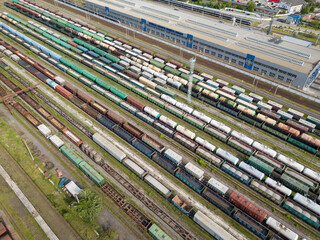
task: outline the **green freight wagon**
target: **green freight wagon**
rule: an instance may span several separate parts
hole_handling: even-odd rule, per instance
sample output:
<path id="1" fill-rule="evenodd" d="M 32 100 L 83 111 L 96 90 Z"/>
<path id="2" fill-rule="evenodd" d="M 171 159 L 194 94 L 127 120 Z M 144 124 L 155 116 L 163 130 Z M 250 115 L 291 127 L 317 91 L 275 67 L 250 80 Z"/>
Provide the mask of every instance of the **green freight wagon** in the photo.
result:
<path id="1" fill-rule="evenodd" d="M 248 117 L 241 113 L 238 115 L 239 118 L 251 124 L 260 128 L 262 124 L 263 123 L 260 123 L 251 118 Z"/>
<path id="2" fill-rule="evenodd" d="M 85 70 L 83 70 L 82 75 L 95 82 L 97 78 L 96 76 Z"/>
<path id="3" fill-rule="evenodd" d="M 164 64 L 152 59 L 150 59 L 150 64 L 151 64 L 161 69 L 163 69 L 165 66 L 165 64 Z"/>
<path id="4" fill-rule="evenodd" d="M 185 80 L 189 81 L 189 75 L 185 73 L 181 73 L 181 78 L 185 79 Z M 192 81 L 195 85 L 198 81 L 199 83 L 199 80 L 193 77 L 192 80 Z"/>
<path id="5" fill-rule="evenodd" d="M 68 60 L 63 57 L 59 59 L 59 61 L 69 67 L 74 64 L 72 62 Z"/>
<path id="6" fill-rule="evenodd" d="M 176 97 L 176 93 L 172 91 L 167 88 L 163 87 L 159 85 L 156 86 L 156 90 L 158 90 L 158 91 L 171 97 L 174 98 Z"/>
<path id="7" fill-rule="evenodd" d="M 310 122 L 316 125 L 316 128 L 320 129 L 320 120 L 317 119 L 311 116 L 308 116 L 306 119 L 306 121 Z"/>
<path id="8" fill-rule="evenodd" d="M 165 71 L 174 75 L 180 76 L 178 75 L 180 75 L 180 71 L 179 71 L 168 66 L 165 66 L 164 69 Z"/>
<path id="9" fill-rule="evenodd" d="M 79 167 L 82 171 L 86 175 L 97 185 L 100 186 L 104 184 L 105 180 L 100 174 L 87 163 L 84 161 L 79 164 Z"/>
<path id="10" fill-rule="evenodd" d="M 128 96 L 129 95 L 116 88 L 112 86 L 110 88 L 110 92 L 111 92 L 122 99 L 126 99 Z"/>
<path id="11" fill-rule="evenodd" d="M 274 170 L 274 168 L 261 160 L 253 156 L 249 156 L 251 157 L 248 160 L 248 164 L 249 164 L 254 167 L 261 171 L 262 172 L 268 175 L 270 175 Z"/>
<path id="12" fill-rule="evenodd" d="M 298 206 L 297 203 L 296 203 L 292 201 L 288 200 L 283 204 L 283 208 L 287 209 L 290 212 L 299 217 L 308 223 L 312 225 L 317 228 L 319 228 L 320 226 L 320 224 L 318 218 L 313 214 L 309 213 L 309 211 L 302 210 L 301 207 Z"/>
<path id="13" fill-rule="evenodd" d="M 103 56 L 106 58 L 110 60 L 115 63 L 117 63 L 121 60 L 119 58 L 109 53 L 107 53 Z"/>
<path id="14" fill-rule="evenodd" d="M 132 88 L 132 91 L 141 96 L 147 99 L 150 94 L 143 90 L 137 87 L 133 87 L 135 88 Z"/>
<path id="15" fill-rule="evenodd" d="M 101 56 L 104 56 L 108 53 L 98 48 L 95 48 L 93 51 Z"/>
<path id="16" fill-rule="evenodd" d="M 105 81 L 99 78 L 96 78 L 95 83 L 96 81 L 96 85 L 97 84 L 101 87 L 107 90 L 109 90 L 111 86 L 112 85 L 110 85 Z"/>
<path id="17" fill-rule="evenodd" d="M 265 124 L 262 125 L 262 129 L 263 129 L 268 132 L 271 133 L 276 136 L 285 140 L 287 140 L 289 134 L 284 134 L 270 127 Z"/>
<path id="18" fill-rule="evenodd" d="M 185 114 L 185 112 L 175 107 L 170 104 L 166 104 L 164 108 L 169 112 L 181 118 L 183 118 L 183 117 Z"/>
<path id="19" fill-rule="evenodd" d="M 149 234 L 156 240 L 172 240 L 172 238 L 171 238 L 160 228 L 155 224 L 152 224 L 150 228 L 148 230 Z"/>
<path id="20" fill-rule="evenodd" d="M 193 125 L 203 130 L 206 125 L 206 123 L 194 117 L 189 114 L 185 114 L 183 117 L 184 120 Z"/>
<path id="21" fill-rule="evenodd" d="M 60 149 L 63 154 L 74 164 L 78 167 L 79 167 L 79 164 L 84 161 L 81 157 L 76 154 L 75 153 L 74 151 L 65 145 L 63 145 Z"/>
<path id="22" fill-rule="evenodd" d="M 288 141 L 291 143 L 312 153 L 312 154 L 316 154 L 317 152 L 317 150 L 297 140 L 291 137 L 290 138 L 289 136 Z"/>
<path id="23" fill-rule="evenodd" d="M 72 63 L 70 67 L 74 70 L 80 74 L 83 74 L 81 73 L 85 70 L 84 69 Z"/>
<path id="24" fill-rule="evenodd" d="M 286 186 L 293 190 L 293 191 L 298 192 L 304 195 L 305 194 L 307 194 L 309 190 L 309 187 L 303 184 L 291 177 L 284 173 L 283 173 L 281 177 L 280 176 L 280 181 Z"/>
<path id="25" fill-rule="evenodd" d="M 152 95 L 149 95 L 147 99 L 153 103 L 161 107 L 162 108 L 164 108 L 166 104 L 167 103 L 158 98 Z"/>

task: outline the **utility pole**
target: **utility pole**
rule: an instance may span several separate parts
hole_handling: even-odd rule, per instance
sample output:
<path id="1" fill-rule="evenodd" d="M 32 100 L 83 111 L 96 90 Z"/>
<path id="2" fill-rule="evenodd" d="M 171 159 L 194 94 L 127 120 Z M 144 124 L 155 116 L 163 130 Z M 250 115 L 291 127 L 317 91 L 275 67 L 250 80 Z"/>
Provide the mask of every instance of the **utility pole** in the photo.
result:
<path id="1" fill-rule="evenodd" d="M 189 82 L 188 87 L 188 102 L 190 105 L 191 101 L 191 95 L 192 87 L 193 73 L 194 67 L 196 60 L 196 58 L 194 57 L 189 60 L 190 64 Z"/>
<path id="2" fill-rule="evenodd" d="M 271 19 L 269 27 L 267 31 L 267 35 L 271 35 L 270 34 L 272 30 L 272 26 L 274 18 L 274 16 L 272 16 Z"/>

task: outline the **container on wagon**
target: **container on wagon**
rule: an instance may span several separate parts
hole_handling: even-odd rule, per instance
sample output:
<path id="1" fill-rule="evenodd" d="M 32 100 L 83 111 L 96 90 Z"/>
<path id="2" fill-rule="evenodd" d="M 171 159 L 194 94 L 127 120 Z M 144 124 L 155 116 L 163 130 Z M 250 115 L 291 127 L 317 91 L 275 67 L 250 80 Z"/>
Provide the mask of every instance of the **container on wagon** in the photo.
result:
<path id="1" fill-rule="evenodd" d="M 108 140 L 98 133 L 95 133 L 92 137 L 92 138 L 96 143 L 119 161 L 121 162 L 126 158 L 126 154 L 121 150 L 120 150 L 112 143 L 108 141 Z"/>
<path id="2" fill-rule="evenodd" d="M 168 149 L 164 152 L 164 156 L 166 157 L 178 165 L 182 162 L 182 156 L 170 149 Z"/>
<path id="3" fill-rule="evenodd" d="M 131 171 L 139 177 L 142 178 L 147 174 L 147 171 L 130 159 L 128 158 L 127 158 L 122 161 L 123 165 L 130 169 Z"/>
<path id="4" fill-rule="evenodd" d="M 226 195 L 227 191 L 228 193 L 229 188 L 230 187 L 228 187 L 219 181 L 212 177 L 211 177 L 208 182 L 208 186 L 219 193 L 223 195 Z"/>
<path id="5" fill-rule="evenodd" d="M 50 138 L 49 136 L 49 139 L 56 148 L 60 149 L 60 146 L 61 148 L 64 144 L 64 143 L 58 136 L 54 135 L 53 134 Z"/>
<path id="6" fill-rule="evenodd" d="M 144 177 L 144 181 L 146 182 L 157 191 L 161 194 L 167 198 L 171 195 L 172 191 L 169 189 L 163 184 L 155 178 L 149 174 L 148 175 Z"/>
<path id="7" fill-rule="evenodd" d="M 37 127 L 41 134 L 45 136 L 47 138 L 51 135 L 51 131 L 48 127 L 43 124 L 42 124 Z"/>

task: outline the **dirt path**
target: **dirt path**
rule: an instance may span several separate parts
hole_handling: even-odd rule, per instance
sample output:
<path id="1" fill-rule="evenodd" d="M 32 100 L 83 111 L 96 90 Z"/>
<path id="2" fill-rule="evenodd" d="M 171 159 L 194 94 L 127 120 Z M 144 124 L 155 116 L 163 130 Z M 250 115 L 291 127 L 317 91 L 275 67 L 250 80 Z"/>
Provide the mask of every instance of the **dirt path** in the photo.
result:
<path id="1" fill-rule="evenodd" d="M 1 151 L 0 160 L 1 164 L 6 170 L 11 177 L 16 183 L 23 191 L 25 195 L 34 206 L 47 223 L 58 237 L 60 239 L 72 240 L 81 239 L 79 235 L 75 231 L 66 221 L 60 214 L 57 210 L 53 208 L 51 204 L 46 197 L 40 190 L 33 182 L 30 178 L 13 158 L 8 153 L 3 147 L 0 147 L 0 153 Z M 20 207 L 18 213 L 21 209 Z"/>

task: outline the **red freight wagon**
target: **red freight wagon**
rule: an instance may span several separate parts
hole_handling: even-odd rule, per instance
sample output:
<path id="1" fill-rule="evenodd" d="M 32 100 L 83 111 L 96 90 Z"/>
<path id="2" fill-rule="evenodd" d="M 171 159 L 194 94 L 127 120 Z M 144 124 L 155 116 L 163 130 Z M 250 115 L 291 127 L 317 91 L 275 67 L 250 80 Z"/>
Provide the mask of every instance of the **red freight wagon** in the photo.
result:
<path id="1" fill-rule="evenodd" d="M 233 192 L 230 194 L 229 201 L 252 217 L 261 223 L 267 218 L 267 213 L 263 210 L 243 197 L 237 193 L 235 192 Z"/>

